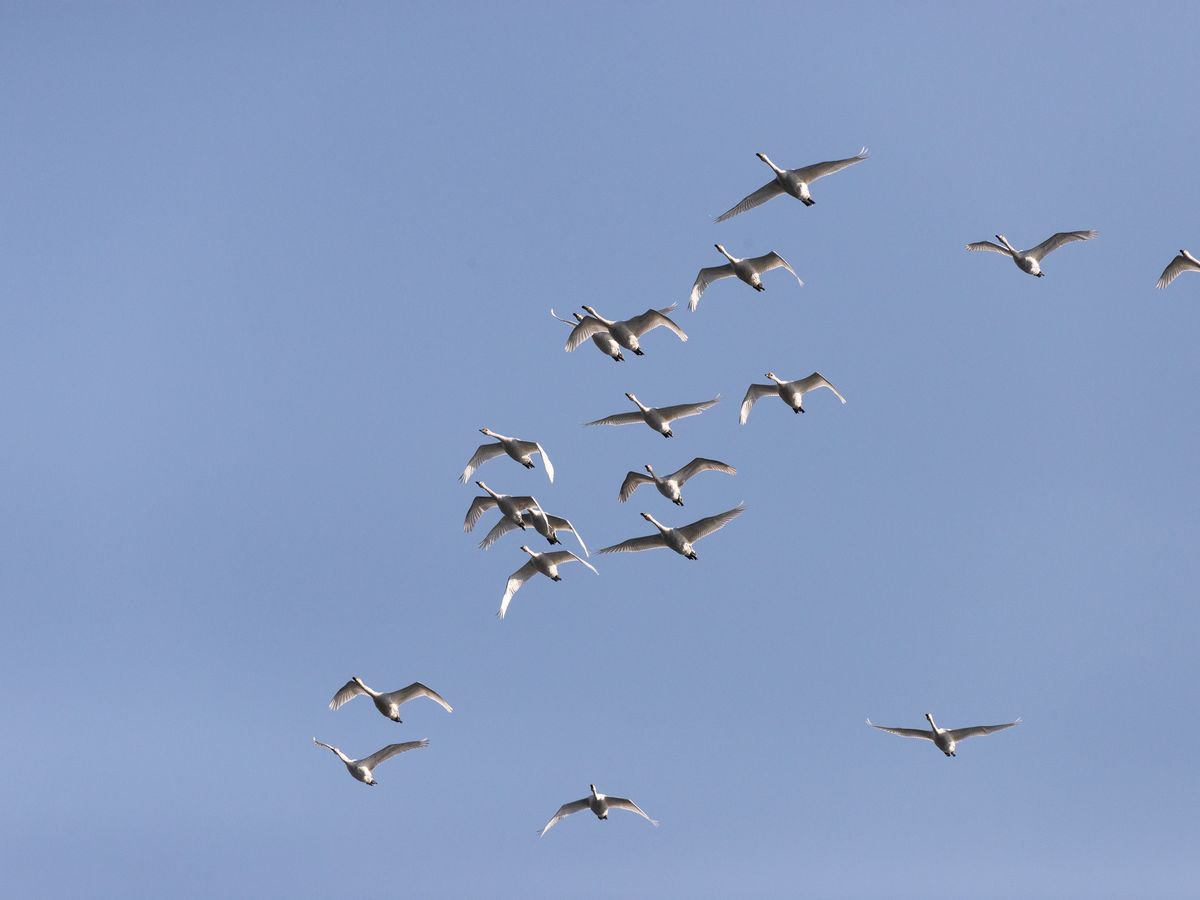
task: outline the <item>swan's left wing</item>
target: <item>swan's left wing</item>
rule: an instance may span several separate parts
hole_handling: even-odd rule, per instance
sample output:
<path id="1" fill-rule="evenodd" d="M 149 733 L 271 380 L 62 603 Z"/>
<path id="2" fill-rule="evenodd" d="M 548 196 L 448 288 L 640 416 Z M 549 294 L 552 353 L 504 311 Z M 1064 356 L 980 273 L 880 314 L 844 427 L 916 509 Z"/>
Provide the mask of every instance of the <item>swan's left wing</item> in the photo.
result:
<path id="1" fill-rule="evenodd" d="M 658 408 L 657 412 L 669 421 L 697 415 L 717 404 L 720 399 L 719 394 L 716 398 L 698 403 L 677 405 Z"/>
<path id="2" fill-rule="evenodd" d="M 339 689 L 329 703 L 330 710 L 336 710 L 350 700 L 359 695 L 367 693 L 354 681 L 350 680 L 343 687 Z"/>
<path id="3" fill-rule="evenodd" d="M 744 504 L 739 504 L 738 506 L 714 516 L 704 518 L 695 522 L 677 529 L 689 542 L 694 543 L 704 537 L 722 528 L 742 513 L 745 508 Z"/>
<path id="4" fill-rule="evenodd" d="M 560 820 L 566 817 L 589 807 L 589 798 L 584 798 L 579 800 L 564 804 L 559 809 L 540 831 L 539 836 L 542 836 Z"/>
<path id="5" fill-rule="evenodd" d="M 603 554 L 623 552 L 637 552 L 654 549 L 662 549 L 668 546 L 660 532 L 656 534 L 642 537 L 632 538 L 611 546 L 599 550 L 597 554 Z"/>
<path id="6" fill-rule="evenodd" d="M 1078 241 L 1089 240 L 1096 237 L 1098 232 L 1091 230 L 1083 231 L 1061 232 L 1055 234 L 1035 247 L 1027 251 L 1025 255 L 1030 256 L 1039 261 L 1048 254 L 1068 243 Z"/>
<path id="7" fill-rule="evenodd" d="M 652 309 L 640 315 L 627 320 L 625 324 L 637 335 L 640 336 L 657 327 L 665 327 L 672 331 L 681 341 L 686 342 L 688 338 L 687 334 L 667 316 L 657 310 Z"/>
<path id="8" fill-rule="evenodd" d="M 518 527 L 514 524 L 506 517 L 501 517 L 480 542 L 479 547 L 486 550 L 490 548 L 493 544 L 503 536 Z"/>
<path id="9" fill-rule="evenodd" d="M 474 471 L 483 463 L 505 453 L 503 445 L 497 442 L 480 445 L 468 462 L 460 476 L 460 481 L 466 483 Z"/>
<path id="10" fill-rule="evenodd" d="M 747 422 L 750 411 L 760 398 L 773 394 L 778 394 L 778 388 L 774 385 L 750 384 L 742 402 L 739 412 L 739 422 L 743 425 Z"/>
<path id="11" fill-rule="evenodd" d="M 677 480 L 681 485 L 699 473 L 706 471 L 715 471 L 733 475 L 737 472 L 736 468 L 722 462 L 710 459 L 697 457 L 672 474 L 669 478 Z"/>
<path id="12" fill-rule="evenodd" d="M 1020 724 L 1021 720 L 1019 719 L 1012 722 L 992 725 L 984 725 L 947 730 L 954 741 L 958 742 L 974 736 L 987 735 Z"/>
<path id="13" fill-rule="evenodd" d="M 760 257 L 748 259 L 747 262 L 751 264 L 757 272 L 761 274 L 779 267 L 784 268 L 793 275 L 802 287 L 804 283 L 799 277 L 791 266 L 777 253 L 773 251 Z"/>
<path id="14" fill-rule="evenodd" d="M 373 769 L 381 763 L 394 756 L 410 750 L 427 747 L 429 742 L 426 738 L 421 740 L 390 744 L 358 762 L 369 769 Z"/>
<path id="15" fill-rule="evenodd" d="M 564 346 L 565 351 L 570 352 L 577 348 L 582 342 L 596 334 L 607 330 L 607 326 L 592 316 L 585 316 L 575 326 L 569 335 Z"/>
<path id="16" fill-rule="evenodd" d="M 419 697 L 426 697 L 436 702 L 448 712 L 453 712 L 451 705 L 438 693 L 422 683 L 416 682 L 406 687 L 386 694 L 386 698 L 397 705 L 403 704 Z"/>
<path id="17" fill-rule="evenodd" d="M 553 565 L 557 566 L 574 561 L 579 562 L 598 575 L 598 572 L 593 565 L 570 551 L 558 551 L 544 554 L 547 560 Z"/>
<path id="18" fill-rule="evenodd" d="M 774 179 L 745 197 L 734 206 L 716 218 L 715 222 L 719 223 L 758 206 L 783 193 L 783 189 L 778 180 Z"/>
<path id="19" fill-rule="evenodd" d="M 863 147 L 854 157 L 817 163 L 794 170 L 790 173 L 809 184 L 821 178 L 834 173 L 854 164 L 865 160 L 869 155 L 867 148 Z"/>
<path id="20" fill-rule="evenodd" d="M 990 241 L 984 241 L 969 243 L 965 245 L 968 251 L 986 251 L 999 253 L 1007 256 L 1011 256 L 1010 252 L 1004 247 Z"/>
<path id="21" fill-rule="evenodd" d="M 610 796 L 606 796 L 605 801 L 610 807 L 621 809 L 633 812 L 641 816 L 655 826 L 659 825 L 658 821 L 650 817 L 639 807 L 632 801 L 628 799 Z"/>
<path id="22" fill-rule="evenodd" d="M 1200 266 L 1185 257 L 1181 254 L 1176 256 L 1164 270 L 1161 275 L 1156 284 L 1156 288 L 1162 289 L 1167 286 L 1181 274 L 1187 271 L 1195 271 L 1200 270 Z"/>
<path id="23" fill-rule="evenodd" d="M 698 306 L 701 295 L 712 282 L 735 275 L 731 263 L 720 266 L 700 268 L 689 297 L 689 309 L 694 312 Z"/>
<path id="24" fill-rule="evenodd" d="M 867 724 L 874 728 L 903 737 L 923 739 L 932 741 L 934 739 L 932 731 L 922 729 L 882 726 L 874 723 L 867 719 Z"/>
<path id="25" fill-rule="evenodd" d="M 644 423 L 645 419 L 641 412 L 632 412 L 611 415 L 603 418 L 584 423 L 585 426 L 594 426 L 605 425 L 620 426 L 638 423 Z"/>
<path id="26" fill-rule="evenodd" d="M 531 559 L 510 576 L 506 584 L 506 588 L 497 615 L 501 620 L 505 617 L 507 608 L 512 598 L 524 583 L 538 571 L 535 562 Z"/>

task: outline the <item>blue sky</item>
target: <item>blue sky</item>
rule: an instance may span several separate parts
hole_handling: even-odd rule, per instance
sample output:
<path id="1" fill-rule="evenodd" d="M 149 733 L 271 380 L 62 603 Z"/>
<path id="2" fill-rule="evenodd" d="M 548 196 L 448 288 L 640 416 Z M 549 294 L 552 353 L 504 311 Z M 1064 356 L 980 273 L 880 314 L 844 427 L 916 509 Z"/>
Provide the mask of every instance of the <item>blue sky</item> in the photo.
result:
<path id="1" fill-rule="evenodd" d="M 1191 897 L 1200 890 L 1195 809 L 1196 554 L 1200 277 L 1156 293 L 1153 281 L 1180 246 L 1197 250 L 1194 122 L 1186 110 L 1199 73 L 1186 7 L 1021 6 L 923 13 L 892 6 L 552 6 L 84 4 L 0 6 L 1 221 L 0 464 L 5 748 L 0 861 L 14 895 L 558 897 L 918 897 L 937 887 L 984 897 Z M 485 553 L 459 527 L 473 492 L 455 480 L 485 426 L 543 442 L 559 470 L 555 485 L 502 459 L 480 470 L 496 490 L 534 494 L 598 547 L 647 531 L 639 510 L 678 525 L 746 500 L 747 514 L 701 545 L 697 563 L 666 553 L 594 558 L 601 577 L 569 566 L 561 583 L 529 582 L 502 623 L 494 617 L 506 577 L 524 561 L 514 536 Z M 586 303 L 617 317 L 685 300 L 698 267 L 717 264 L 716 240 L 743 257 L 777 249 L 807 283 L 773 272 L 762 295 L 725 281 L 677 318 L 690 342 L 652 333 L 645 356 L 616 366 L 589 346 L 562 354 L 566 328 L 547 315 Z M 786 198 L 717 226 L 710 219 L 767 179 L 756 150 L 789 167 L 851 154 L 867 144 L 871 160 L 818 184 L 812 209 Z M 691 482 L 682 511 L 645 489 L 628 505 L 615 502 L 623 474 L 648 462 L 672 470 L 697 454 L 739 467 Z M 926 710 L 950 727 L 1024 716 L 1023 727 L 965 744 L 957 758 L 868 729 L 862 720 L 917 726 Z M 645 428 L 583 429 L 579 423 L 628 408 L 625 390 L 659 405 L 724 396 L 667 442 Z M 820 369 L 850 401 L 814 394 L 803 418 L 768 400 L 739 428 L 737 402 L 768 368 L 792 379 Z M 388 690 L 420 678 L 455 705 L 412 704 L 397 727 L 359 700 L 333 714 L 324 705 L 351 673 Z M 1040 280 L 962 245 L 1003 232 L 1019 246 L 1085 227 L 1101 237 L 1057 251 Z M 545 819 L 589 784 L 633 798 L 664 824 L 576 816 L 538 841 Z M 381 766 L 375 790 L 354 783 L 312 735 L 362 756 L 391 741 L 428 737 L 432 746 Z"/>

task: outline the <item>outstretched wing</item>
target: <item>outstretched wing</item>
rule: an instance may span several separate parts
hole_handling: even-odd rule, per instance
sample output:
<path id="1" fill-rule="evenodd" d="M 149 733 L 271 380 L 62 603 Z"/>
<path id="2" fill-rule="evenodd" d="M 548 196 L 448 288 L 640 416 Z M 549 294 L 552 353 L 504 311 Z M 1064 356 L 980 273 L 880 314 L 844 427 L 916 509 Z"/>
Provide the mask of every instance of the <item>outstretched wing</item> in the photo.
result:
<path id="1" fill-rule="evenodd" d="M 480 542 L 479 548 L 487 550 L 504 535 L 517 528 L 507 517 L 502 516 Z"/>
<path id="2" fill-rule="evenodd" d="M 597 554 L 603 554 L 625 552 L 638 552 L 647 550 L 664 548 L 668 546 L 660 533 L 643 537 L 629 539 L 617 544 L 599 550 Z"/>
<path id="3" fill-rule="evenodd" d="M 506 584 L 506 589 L 497 614 L 499 618 L 503 619 L 511 599 L 520 588 L 537 570 L 536 563 L 531 559 L 511 575 Z"/>
<path id="4" fill-rule="evenodd" d="M 590 426 L 607 425 L 618 426 L 645 422 L 644 415 L 640 412 L 631 412 L 611 415 L 600 419 L 584 423 L 585 426 Z"/>
<path id="5" fill-rule="evenodd" d="M 666 315 L 655 309 L 651 309 L 640 315 L 627 320 L 625 324 L 637 335 L 640 336 L 657 327 L 665 327 L 672 331 L 681 341 L 685 342 L 689 339 L 684 331 Z"/>
<path id="6" fill-rule="evenodd" d="M 801 180 L 810 184 L 817 180 L 868 158 L 869 154 L 867 148 L 863 147 L 855 156 L 843 159 L 816 163 L 791 171 L 796 176 Z"/>
<path id="7" fill-rule="evenodd" d="M 332 710 L 336 710 L 356 696 L 367 693 L 353 680 L 346 683 L 343 687 L 339 689 L 330 702 L 328 707 Z"/>
<path id="8" fill-rule="evenodd" d="M 740 424 L 745 424 L 752 408 L 760 398 L 773 394 L 778 394 L 777 385 L 750 384 L 740 407 L 739 418 Z"/>
<path id="9" fill-rule="evenodd" d="M 697 415 L 717 404 L 720 399 L 719 395 L 715 398 L 697 403 L 676 405 L 658 408 L 657 412 L 669 421 Z"/>
<path id="10" fill-rule="evenodd" d="M 559 809 L 540 831 L 539 836 L 543 835 L 560 820 L 589 807 L 589 798 L 584 798 L 579 800 L 564 804 Z"/>
<path id="11" fill-rule="evenodd" d="M 820 388 L 828 388 L 843 404 L 847 403 L 845 399 L 835 387 L 829 382 L 818 372 L 814 372 L 809 376 L 796 382 L 802 393 L 807 393 Z"/>
<path id="12" fill-rule="evenodd" d="M 579 562 L 598 575 L 598 572 L 593 565 L 570 551 L 557 551 L 544 554 L 547 561 L 556 566 L 559 566 L 574 561 Z"/>
<path id="13" fill-rule="evenodd" d="M 987 251 L 999 253 L 1011 257 L 1011 254 L 1008 249 L 990 241 L 984 241 L 965 244 L 967 251 Z"/>
<path id="14" fill-rule="evenodd" d="M 1089 240 L 1097 236 L 1098 232 L 1091 230 L 1083 231 L 1061 232 L 1055 234 L 1035 247 L 1027 251 L 1025 255 L 1030 256 L 1039 261 L 1050 253 L 1066 244 L 1077 241 Z"/>
<path id="15" fill-rule="evenodd" d="M 1187 271 L 1195 271 L 1200 270 L 1200 266 L 1181 254 L 1175 257 L 1162 273 L 1156 284 L 1157 288 L 1161 289 L 1166 287 L 1181 274 Z"/>
<path id="16" fill-rule="evenodd" d="M 701 295 L 712 282 L 735 275 L 731 263 L 720 266 L 701 268 L 692 287 L 689 299 L 689 309 L 694 312 L 698 305 Z"/>
<path id="17" fill-rule="evenodd" d="M 774 179 L 745 197 L 734 206 L 716 218 L 715 222 L 719 223 L 758 206 L 784 192 L 778 180 Z"/>
<path id="18" fill-rule="evenodd" d="M 921 729 L 883 726 L 874 724 L 867 718 L 867 724 L 874 728 L 900 736 L 910 738 L 918 738 L 932 741 L 934 736 L 932 731 Z"/>
<path id="19" fill-rule="evenodd" d="M 549 457 L 542 446 L 536 442 L 521 440 L 515 442 L 522 452 L 531 455 L 535 453 L 541 454 L 542 458 L 549 481 L 553 484 L 554 476 L 554 469 Z"/>
<path id="20" fill-rule="evenodd" d="M 658 821 L 650 817 L 639 807 L 632 801 L 628 799 L 610 796 L 606 796 L 605 801 L 609 807 L 622 809 L 636 813 L 644 818 L 656 827 L 660 824 Z"/>
<path id="21" fill-rule="evenodd" d="M 677 529 L 689 542 L 694 543 L 706 536 L 722 528 L 742 513 L 745 509 L 745 504 L 739 504 L 738 506 L 714 516 L 704 518 L 695 522 Z"/>
<path id="22" fill-rule="evenodd" d="M 992 725 L 973 726 L 949 730 L 949 734 L 955 742 L 961 741 L 974 736 L 987 735 L 1013 726 L 1018 724 L 1022 721 L 1019 719 L 1012 722 Z"/>
<path id="23" fill-rule="evenodd" d="M 677 481 L 681 485 L 694 476 L 705 471 L 716 471 L 732 475 L 736 474 L 737 469 L 720 461 L 704 458 L 695 458 L 667 478 Z"/>
<path id="24" fill-rule="evenodd" d="M 570 352 L 577 348 L 581 343 L 594 335 L 607 330 L 607 325 L 590 315 L 582 318 L 570 333 L 564 346 L 565 351 Z"/>
<path id="25" fill-rule="evenodd" d="M 403 704 L 419 697 L 427 697 L 440 705 L 448 712 L 453 712 L 451 705 L 438 693 L 422 683 L 415 682 L 407 687 L 382 695 L 389 701 L 399 705 Z"/>
<path id="26" fill-rule="evenodd" d="M 367 757 L 357 762 L 369 769 L 373 769 L 381 763 L 394 756 L 407 751 L 427 747 L 430 742 L 426 739 L 401 743 L 391 744 L 379 750 Z"/>
<path id="27" fill-rule="evenodd" d="M 772 251 L 760 257 L 748 259 L 747 262 L 753 266 L 755 270 L 761 274 L 779 267 L 784 268 L 793 275 L 801 286 L 803 286 L 803 282 L 788 263 L 776 252 Z"/>
<path id="28" fill-rule="evenodd" d="M 626 502 L 638 487 L 644 484 L 653 482 L 653 478 L 647 475 L 631 471 L 629 471 L 626 476 L 620 488 L 619 497 L 620 502 Z"/>
<path id="29" fill-rule="evenodd" d="M 470 532 L 484 513 L 486 511 L 497 505 L 497 500 L 489 495 L 475 497 L 470 505 L 464 520 L 464 532 Z"/>
<path id="30" fill-rule="evenodd" d="M 480 445 L 468 462 L 459 479 L 463 484 L 468 480 L 473 472 L 483 463 L 505 453 L 502 443 L 495 442 Z"/>
<path id="31" fill-rule="evenodd" d="M 581 536 L 569 520 L 553 515 L 547 514 L 547 519 L 551 526 L 557 531 L 568 531 L 575 535 L 586 555 L 590 556 L 585 543 Z"/>

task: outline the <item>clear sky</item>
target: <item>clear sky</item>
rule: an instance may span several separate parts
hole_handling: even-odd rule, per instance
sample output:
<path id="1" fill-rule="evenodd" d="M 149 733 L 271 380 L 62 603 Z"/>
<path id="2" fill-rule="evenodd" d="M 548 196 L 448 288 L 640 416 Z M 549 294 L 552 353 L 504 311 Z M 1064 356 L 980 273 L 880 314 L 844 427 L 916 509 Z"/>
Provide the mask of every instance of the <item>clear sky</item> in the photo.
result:
<path id="1" fill-rule="evenodd" d="M 553 4 L 7 4 L 0 5 L 0 499 L 0 672 L 3 676 L 0 871 L 11 896 L 816 897 L 1198 897 L 1196 746 L 1200 276 L 1154 291 L 1156 276 L 1181 246 L 1199 252 L 1194 6 L 1014 4 L 919 13 L 908 6 Z M 502 458 L 480 470 L 487 483 L 573 519 L 593 549 L 648 531 L 640 510 L 679 525 L 746 500 L 748 511 L 686 560 L 667 552 L 605 557 L 524 586 L 503 623 L 494 617 L 507 576 L 525 560 L 514 535 L 484 553 L 460 525 L 474 491 L 455 480 L 487 427 L 543 442 L 559 471 L 554 485 Z M 564 355 L 566 328 L 549 317 L 588 303 L 614 318 L 685 300 L 698 267 L 717 264 L 716 240 L 743 257 L 777 249 L 807 283 L 772 272 L 764 294 L 724 281 L 676 318 L 691 340 L 652 333 L 645 356 L 614 365 L 589 345 Z M 815 186 L 812 209 L 786 197 L 718 226 L 711 219 L 767 179 L 756 150 L 789 167 L 851 155 L 866 144 L 872 158 Z M 622 475 L 647 463 L 671 470 L 699 454 L 739 467 L 689 483 L 682 511 L 650 490 L 617 504 Z M 583 429 L 580 422 L 628 409 L 627 390 L 656 405 L 724 397 L 665 441 L 645 428 Z M 802 418 L 768 398 L 738 427 L 737 403 L 768 368 L 792 379 L 820 369 L 850 401 L 813 394 Z M 352 673 L 385 690 L 425 680 L 456 708 L 418 701 L 395 726 L 360 699 L 334 714 L 325 704 Z M 955 760 L 863 724 L 920 725 L 927 710 L 948 727 L 1025 717 L 1021 727 L 964 744 Z M 1049 256 L 1044 280 L 962 245 L 1002 232 L 1023 248 L 1057 231 L 1089 228 L 1101 236 Z M 538 840 L 545 819 L 592 783 L 641 803 L 660 828 L 618 811 L 606 824 L 580 814 Z M 392 741 L 429 737 L 430 748 L 385 763 L 374 789 L 355 783 L 312 735 L 361 757 Z"/>

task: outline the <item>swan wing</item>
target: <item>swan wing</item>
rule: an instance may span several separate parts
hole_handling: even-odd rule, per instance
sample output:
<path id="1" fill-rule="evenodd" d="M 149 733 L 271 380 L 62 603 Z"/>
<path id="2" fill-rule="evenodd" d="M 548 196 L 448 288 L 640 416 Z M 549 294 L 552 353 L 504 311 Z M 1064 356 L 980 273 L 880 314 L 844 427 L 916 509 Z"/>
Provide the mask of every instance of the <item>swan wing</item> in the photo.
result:
<path id="1" fill-rule="evenodd" d="M 1098 232 L 1091 230 L 1083 231 L 1061 232 L 1053 235 L 1035 247 L 1027 251 L 1024 255 L 1030 256 L 1039 261 L 1048 254 L 1068 243 L 1096 238 Z"/>
<path id="2" fill-rule="evenodd" d="M 642 537 L 632 538 L 611 546 L 599 550 L 597 554 L 602 554 L 626 552 L 638 552 L 647 550 L 664 548 L 668 547 L 661 533 Z"/>
<path id="3" fill-rule="evenodd" d="M 540 831 L 539 836 L 542 836 L 560 820 L 589 807 L 589 798 L 585 798 L 564 804 L 559 809 Z"/>
<path id="4" fill-rule="evenodd" d="M 554 476 L 554 468 L 548 455 L 542 446 L 537 442 L 521 440 L 515 442 L 522 452 L 529 455 L 536 453 L 541 455 L 549 481 L 553 484 Z"/>
<path id="5" fill-rule="evenodd" d="M 699 473 L 707 471 L 716 471 L 732 475 L 736 474 L 737 469 L 720 461 L 704 458 L 695 458 L 667 478 L 670 480 L 674 480 L 681 485 Z"/>
<path id="6" fill-rule="evenodd" d="M 480 445 L 468 462 L 460 476 L 459 480 L 465 484 L 476 469 L 485 462 L 505 453 L 503 445 L 497 442 Z"/>
<path id="7" fill-rule="evenodd" d="M 934 738 L 932 731 L 922 729 L 884 726 L 878 725 L 867 719 L 867 724 L 874 728 L 903 737 L 924 739 L 932 741 Z"/>
<path id="8" fill-rule="evenodd" d="M 575 326 L 569 335 L 563 349 L 568 352 L 573 351 L 583 342 L 594 335 L 607 330 L 607 325 L 590 315 L 582 318 Z"/>
<path id="9" fill-rule="evenodd" d="M 531 559 L 510 576 L 506 584 L 506 589 L 497 614 L 499 618 L 503 619 L 511 599 L 524 583 L 538 571 L 535 562 Z"/>
<path id="10" fill-rule="evenodd" d="M 694 543 L 708 535 L 722 528 L 742 513 L 745 509 L 745 504 L 740 504 L 736 507 L 713 516 L 704 518 L 690 524 L 677 529 L 689 542 Z"/>
<path id="11" fill-rule="evenodd" d="M 965 244 L 967 251 L 987 251 L 999 253 L 1011 257 L 1012 254 L 1004 247 L 993 242 L 987 240 Z"/>
<path id="12" fill-rule="evenodd" d="M 547 518 L 551 526 L 557 531 L 569 531 L 574 535 L 580 544 L 586 556 L 591 556 L 581 536 L 569 520 L 556 516 L 547 514 Z"/>
<path id="13" fill-rule="evenodd" d="M 735 275 L 731 263 L 720 266 L 701 268 L 692 287 L 689 299 L 689 309 L 694 312 L 698 305 L 701 295 L 712 282 Z"/>
<path id="14" fill-rule="evenodd" d="M 653 478 L 648 475 L 635 472 L 629 470 L 621 486 L 619 493 L 619 498 L 620 502 L 626 502 L 638 487 L 644 484 L 653 482 Z"/>
<path id="15" fill-rule="evenodd" d="M 411 750 L 427 747 L 429 743 L 427 739 L 418 740 L 387 745 L 369 756 L 357 762 L 369 769 L 373 769 L 381 763 L 401 753 Z"/>
<path id="16" fill-rule="evenodd" d="M 563 323 L 567 324 L 573 328 L 579 323 L 579 319 L 569 319 L 558 316 L 553 308 L 551 308 L 550 313 L 552 317 Z"/>
<path id="17" fill-rule="evenodd" d="M 810 184 L 821 178 L 841 170 L 849 166 L 867 159 L 869 155 L 867 148 L 863 146 L 857 155 L 848 158 L 816 163 L 792 171 L 791 173 L 803 181 Z"/>
<path id="18" fill-rule="evenodd" d="M 404 688 L 383 695 L 387 700 L 397 705 L 401 705 L 419 697 L 426 697 L 436 702 L 448 712 L 453 712 L 451 705 L 438 693 L 422 683 L 416 682 Z"/>
<path id="19" fill-rule="evenodd" d="M 470 505 L 464 520 L 464 532 L 470 532 L 475 526 L 486 511 L 497 505 L 496 499 L 488 495 L 474 497 Z"/>
<path id="20" fill-rule="evenodd" d="M 716 218 L 715 222 L 719 223 L 758 206 L 783 193 L 784 190 L 778 180 L 774 179 L 745 197 L 734 206 Z"/>
<path id="21" fill-rule="evenodd" d="M 329 703 L 330 710 L 336 710 L 350 700 L 359 695 L 367 693 L 355 681 L 351 680 L 346 683 L 343 687 L 339 689 Z"/>
<path id="22" fill-rule="evenodd" d="M 486 550 L 490 548 L 493 544 L 503 536 L 519 527 L 506 517 L 502 517 L 488 532 L 480 542 L 479 547 Z"/>
<path id="23" fill-rule="evenodd" d="M 689 404 L 683 404 L 658 408 L 657 412 L 669 421 L 697 415 L 717 404 L 720 399 L 719 395 L 715 399 Z"/>
<path id="24" fill-rule="evenodd" d="M 558 551 L 544 554 L 547 560 L 552 564 L 556 566 L 562 565 L 571 562 L 579 562 L 598 575 L 598 572 L 593 565 L 570 551 Z"/>
<path id="25" fill-rule="evenodd" d="M 839 391 L 818 372 L 814 372 L 809 376 L 796 382 L 795 383 L 804 394 L 821 388 L 828 388 L 844 405 L 846 401 Z"/>
<path id="26" fill-rule="evenodd" d="M 791 266 L 777 253 L 772 251 L 762 256 L 746 260 L 755 270 L 761 274 L 776 268 L 784 268 L 793 275 L 802 287 L 804 283 L 799 277 Z"/>
<path id="27" fill-rule="evenodd" d="M 742 402 L 739 413 L 740 424 L 745 424 L 752 408 L 760 398 L 773 394 L 778 394 L 778 389 L 776 385 L 750 384 Z"/>
<path id="28" fill-rule="evenodd" d="M 614 797 L 610 795 L 605 797 L 605 801 L 609 807 L 621 809 L 633 812 L 641 816 L 655 826 L 659 825 L 658 821 L 650 817 L 639 807 L 631 800 L 624 798 Z"/>
<path id="29" fill-rule="evenodd" d="M 1156 288 L 1162 289 L 1166 287 L 1181 274 L 1188 271 L 1195 271 L 1200 270 L 1200 266 L 1191 260 L 1180 254 L 1175 257 L 1171 262 L 1163 271 L 1156 284 Z"/>
<path id="30" fill-rule="evenodd" d="M 593 426 L 604 425 L 619 426 L 638 423 L 645 423 L 645 418 L 641 412 L 632 412 L 611 415 L 600 419 L 584 423 L 585 426 Z"/>
<path id="31" fill-rule="evenodd" d="M 971 737 L 991 734 L 998 731 L 1020 724 L 1021 720 L 1019 719 L 1012 722 L 999 724 L 974 726 L 948 730 L 951 737 L 956 743 Z"/>
<path id="32" fill-rule="evenodd" d="M 652 329 L 659 327 L 669 328 L 681 341 L 685 342 L 689 339 L 686 333 L 666 315 L 656 310 L 652 309 L 640 315 L 627 320 L 625 324 L 639 337 Z"/>

